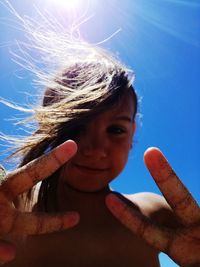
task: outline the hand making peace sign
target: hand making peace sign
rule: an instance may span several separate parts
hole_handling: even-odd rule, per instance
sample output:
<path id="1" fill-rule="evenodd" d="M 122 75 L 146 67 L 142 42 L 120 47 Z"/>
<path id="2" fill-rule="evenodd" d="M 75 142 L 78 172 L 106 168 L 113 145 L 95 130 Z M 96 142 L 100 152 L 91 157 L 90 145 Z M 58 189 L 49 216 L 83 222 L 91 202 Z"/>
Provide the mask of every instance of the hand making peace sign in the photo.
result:
<path id="1" fill-rule="evenodd" d="M 44 155 L 32 161 L 26 165 L 8 174 L 6 178 L 2 183 L 0 187 L 0 236 L 4 236 L 7 234 L 24 234 L 22 235 L 41 234 L 61 230 L 69 228 L 77 224 L 79 220 L 79 215 L 75 212 L 68 212 L 64 214 L 55 214 L 55 215 L 40 213 L 22 213 L 15 208 L 12 202 L 18 195 L 33 187 L 35 184 L 49 176 L 74 155 L 77 149 L 76 144 L 72 141 L 68 141 L 52 150 L 48 155 Z M 0 239 L 0 262 L 6 262 L 13 259 L 15 256 L 15 247 L 10 243 Z"/>
<path id="2" fill-rule="evenodd" d="M 169 204 L 180 221 L 180 226 L 176 229 L 170 229 L 158 226 L 143 215 L 126 204 L 114 194 L 108 195 L 106 201 L 108 207 L 115 216 L 127 227 L 132 231 L 140 236 L 157 249 L 166 253 L 178 264 L 182 267 L 195 267 L 200 266 L 200 208 L 194 199 L 173 171 L 166 159 L 159 149 L 155 148 L 151 148 L 145 152 L 144 159 L 146 165 L 155 181 Z"/>

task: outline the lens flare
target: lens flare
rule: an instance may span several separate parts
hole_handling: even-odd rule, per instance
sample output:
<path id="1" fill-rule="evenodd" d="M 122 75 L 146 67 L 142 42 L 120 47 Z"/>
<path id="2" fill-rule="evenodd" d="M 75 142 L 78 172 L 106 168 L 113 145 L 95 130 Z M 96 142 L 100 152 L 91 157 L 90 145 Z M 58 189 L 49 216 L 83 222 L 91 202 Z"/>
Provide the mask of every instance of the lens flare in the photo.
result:
<path id="1" fill-rule="evenodd" d="M 80 4 L 81 0 L 50 0 L 48 1 L 55 5 L 70 9 L 72 9 L 76 7 Z"/>

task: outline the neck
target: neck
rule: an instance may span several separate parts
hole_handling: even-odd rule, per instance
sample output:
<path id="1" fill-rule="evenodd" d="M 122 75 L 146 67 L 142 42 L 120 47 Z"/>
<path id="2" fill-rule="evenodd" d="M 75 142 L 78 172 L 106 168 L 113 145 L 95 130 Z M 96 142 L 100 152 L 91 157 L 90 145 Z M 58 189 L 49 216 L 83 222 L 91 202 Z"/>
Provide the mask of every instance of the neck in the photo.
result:
<path id="1" fill-rule="evenodd" d="M 105 204 L 105 196 L 111 191 L 108 185 L 107 187 L 99 191 L 93 192 L 83 192 L 75 189 L 70 186 L 66 183 L 64 182 L 60 182 L 58 186 L 58 192 L 57 190 L 58 198 L 58 210 L 61 211 L 71 211 L 73 210 L 78 212 L 81 214 L 85 215 L 89 213 L 91 214 L 102 212 L 106 209 Z"/>

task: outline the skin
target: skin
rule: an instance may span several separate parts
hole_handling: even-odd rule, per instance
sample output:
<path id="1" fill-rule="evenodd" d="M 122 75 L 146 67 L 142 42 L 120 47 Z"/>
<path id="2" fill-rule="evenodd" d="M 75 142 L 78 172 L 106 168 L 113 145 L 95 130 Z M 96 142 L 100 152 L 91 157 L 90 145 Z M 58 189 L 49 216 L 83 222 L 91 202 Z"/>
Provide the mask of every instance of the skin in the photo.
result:
<path id="1" fill-rule="evenodd" d="M 75 155 L 75 145 L 72 141 L 65 143 L 51 152 L 48 156 L 44 156 L 9 175 L 7 181 L 1 186 L 0 191 L 1 210 L 0 217 L 9 222 L 11 227 L 7 227 L 5 223 L 0 224 L 1 234 L 13 233 L 30 234 L 25 244 L 16 244 L 18 253 L 14 261 L 5 265 L 10 267 L 56 266 L 97 266 L 124 266 L 128 267 L 138 266 L 159 267 L 158 256 L 158 251 L 162 250 L 181 266 L 199 266 L 200 258 L 199 259 L 200 241 L 199 208 L 186 189 L 178 179 L 162 154 L 158 149 L 151 149 L 146 152 L 144 158 L 147 166 L 169 204 L 160 196 L 149 193 L 144 193 L 124 196 L 116 192 L 112 192 L 108 185 L 122 170 L 126 163 L 130 149 L 135 128 L 135 123 L 131 121 L 133 112 L 132 101 L 130 97 L 124 96 L 119 105 L 112 109 L 103 113 L 82 128 L 77 141 L 78 150 Z M 10 203 L 14 197 L 32 186 L 37 182 L 56 170 L 61 166 L 57 195 L 58 201 L 58 211 L 68 214 L 49 218 L 45 214 L 41 224 L 41 217 L 35 214 L 25 215 L 20 213 L 16 221 L 13 215 L 17 212 Z M 0 259 L 5 260 L 2 255 L 0 249 Z M 79 213 L 68 213 L 73 210 Z M 79 224 L 72 228 L 79 220 Z M 49 233 L 56 230 L 60 232 Z M 119 119 L 119 114 L 124 117 Z M 169 203 L 175 211 L 170 208 Z M 65 228 L 70 229 L 60 231 Z"/>
<path id="2" fill-rule="evenodd" d="M 108 184 L 122 171 L 127 161 L 129 152 L 132 145 L 132 140 L 135 129 L 135 124 L 132 120 L 133 108 L 133 103 L 128 93 L 128 95 L 124 97 L 118 105 L 109 111 L 97 116 L 94 120 L 90 122 L 86 125 L 82 125 L 79 131 L 78 137 L 76 141 L 78 148 L 76 155 L 62 167 L 60 178 L 60 182 L 68 185 L 75 189 L 79 190 L 82 192 L 94 192 L 108 188 Z M 66 194 L 58 194 L 58 197 L 61 201 L 65 199 Z"/>
<path id="3" fill-rule="evenodd" d="M 78 223 L 79 215 L 74 212 L 62 214 L 58 214 L 54 216 L 46 214 L 28 213 L 23 213 L 14 208 L 12 202 L 16 196 L 26 191 L 38 182 L 57 170 L 62 165 L 76 152 L 77 148 L 75 143 L 71 141 L 67 141 L 52 151 L 49 155 L 41 157 L 7 175 L 6 179 L 0 187 L 0 232 L 1 236 L 21 234 L 22 235 L 27 235 L 47 233 L 68 228 L 73 226 Z M 16 247 L 12 244 L 4 240 L 1 240 L 0 245 L 0 262 L 7 262 L 14 259 L 16 252 Z"/>
<path id="4" fill-rule="evenodd" d="M 175 229 L 166 228 L 160 227 L 153 222 L 148 220 L 147 217 L 131 208 L 113 194 L 108 195 L 106 200 L 107 206 L 114 215 L 127 227 L 133 232 L 145 239 L 149 244 L 169 255 L 175 262 L 181 266 L 200 266 L 200 208 L 192 196 L 175 173 L 160 150 L 156 148 L 151 148 L 146 151 L 144 155 L 144 161 L 152 176 L 168 202 L 179 221 Z"/>

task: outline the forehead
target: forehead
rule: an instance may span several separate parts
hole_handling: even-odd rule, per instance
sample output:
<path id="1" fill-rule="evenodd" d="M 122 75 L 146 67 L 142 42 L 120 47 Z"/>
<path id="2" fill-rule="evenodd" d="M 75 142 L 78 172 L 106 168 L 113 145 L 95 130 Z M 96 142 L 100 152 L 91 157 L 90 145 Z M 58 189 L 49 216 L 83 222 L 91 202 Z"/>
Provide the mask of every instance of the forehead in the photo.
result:
<path id="1" fill-rule="evenodd" d="M 97 116 L 100 118 L 109 119 L 113 119 L 118 116 L 121 115 L 125 115 L 131 119 L 129 120 L 132 120 L 134 113 L 134 104 L 132 96 L 130 94 L 126 94 L 118 100 L 113 106 L 111 106 L 109 110 L 107 110 L 99 115 Z"/>

